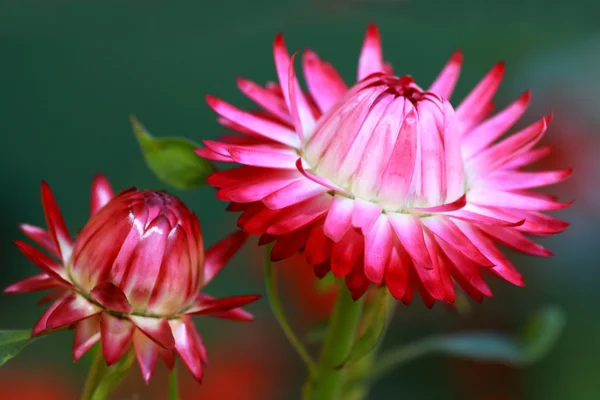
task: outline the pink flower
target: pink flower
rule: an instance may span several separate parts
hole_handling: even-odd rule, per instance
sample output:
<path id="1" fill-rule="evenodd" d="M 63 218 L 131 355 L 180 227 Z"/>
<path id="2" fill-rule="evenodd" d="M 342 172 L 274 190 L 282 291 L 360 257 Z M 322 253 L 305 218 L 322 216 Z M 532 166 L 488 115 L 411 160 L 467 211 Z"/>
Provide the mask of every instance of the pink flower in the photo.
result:
<path id="1" fill-rule="evenodd" d="M 18 249 L 44 272 L 14 284 L 5 289 L 4 293 L 22 293 L 50 289 L 54 290 L 45 300 L 54 301 L 33 328 L 33 336 L 66 327 L 75 328 L 73 357 L 76 361 L 100 339 L 106 364 L 111 365 L 120 360 L 133 345 L 144 379 L 148 382 L 153 374 L 159 354 L 172 369 L 176 352 L 197 380 L 202 380 L 204 366 L 207 362 L 205 346 L 190 317 L 205 315 L 241 321 L 252 321 L 252 315 L 239 308 L 255 300 L 260 296 L 250 295 L 217 299 L 200 292 L 248 238 L 243 232 L 233 234 L 204 253 L 201 230 L 197 217 L 178 199 L 166 193 L 132 188 L 115 196 L 105 177 L 97 176 L 92 184 L 91 218 L 76 239 L 72 241 L 49 186 L 43 181 L 41 189 L 42 202 L 49 231 L 30 225 L 21 225 L 22 232 L 52 255 L 47 255 L 26 243 L 16 240 Z"/>
<path id="2" fill-rule="evenodd" d="M 416 286 L 425 304 L 432 307 L 434 300 L 454 302 L 456 282 L 477 300 L 493 295 L 481 275 L 486 270 L 516 285 L 523 285 L 523 278 L 496 246 L 497 242 L 531 255 L 549 256 L 551 252 L 530 240 L 525 234 L 544 236 L 563 231 L 568 225 L 540 212 L 568 207 L 551 196 L 534 193 L 528 189 L 558 182 L 570 175 L 571 170 L 528 172 L 522 169 L 539 157 L 540 151 L 534 148 L 545 132 L 549 116 L 501 140 L 527 108 L 530 96 L 528 92 L 491 118 L 492 100 L 505 70 L 502 63 L 497 64 L 455 109 L 448 101 L 460 73 L 462 54 L 456 51 L 429 89 L 423 91 L 410 76 L 394 77 L 391 66 L 383 62 L 378 28 L 369 26 L 359 60 L 357 84 L 348 88 L 335 69 L 308 49 L 301 60 L 308 91 L 302 92 L 294 73 L 295 54 L 290 58 L 280 34 L 274 41 L 274 58 L 280 85 L 269 83 L 266 88 L 245 80 L 238 80 L 240 90 L 265 110 L 248 113 L 208 95 L 208 104 L 221 116 L 221 123 L 245 136 L 225 136 L 219 141 L 204 141 L 206 147 L 196 152 L 207 159 L 242 164 L 240 168 L 214 173 L 208 182 L 219 189 L 216 197 L 231 202 L 230 210 L 244 211 L 237 222 L 246 233 L 262 235 L 260 243 L 276 242 L 270 257 L 274 260 L 284 259 L 301 250 L 319 277 L 330 272 L 345 279 L 355 299 L 363 295 L 370 283 L 386 284 L 393 296 L 409 304 Z"/>

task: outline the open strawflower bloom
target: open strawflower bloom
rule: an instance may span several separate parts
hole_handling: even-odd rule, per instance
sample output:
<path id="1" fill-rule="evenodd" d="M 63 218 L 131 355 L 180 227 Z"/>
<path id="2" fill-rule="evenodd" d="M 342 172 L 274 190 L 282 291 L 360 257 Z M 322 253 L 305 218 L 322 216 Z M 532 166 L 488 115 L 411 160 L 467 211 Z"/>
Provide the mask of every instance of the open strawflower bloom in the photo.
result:
<path id="1" fill-rule="evenodd" d="M 18 239 L 15 245 L 43 272 L 5 288 L 5 293 L 21 293 L 52 289 L 46 300 L 53 302 L 33 328 L 33 336 L 68 327 L 76 329 L 72 359 L 77 360 L 100 340 L 105 364 L 113 365 L 123 358 L 133 346 L 144 380 L 149 381 L 155 369 L 158 358 L 162 357 L 169 368 L 173 369 L 176 353 L 198 381 L 202 380 L 204 366 L 207 362 L 207 352 L 191 316 L 211 316 L 239 321 L 252 321 L 252 315 L 240 307 L 259 299 L 257 295 L 237 296 L 218 299 L 201 292 L 245 241 L 247 236 L 242 232 L 234 233 L 205 252 L 200 225 L 196 216 L 177 198 L 164 192 L 130 189 L 115 195 L 105 177 L 98 176 L 93 180 L 90 219 L 74 241 L 70 237 L 50 187 L 42 182 L 41 194 L 48 230 L 30 225 L 20 225 L 23 233 L 45 250 L 49 255 Z"/>
<path id="2" fill-rule="evenodd" d="M 460 74 L 463 54 L 456 52 L 427 90 L 420 87 L 410 75 L 395 76 L 391 66 L 384 62 L 378 28 L 369 26 L 359 59 L 358 82 L 349 87 L 333 67 L 308 49 L 302 56 L 302 67 L 308 90 L 301 90 L 294 67 L 295 53 L 290 57 L 280 34 L 274 41 L 274 58 L 279 84 L 271 83 L 264 87 L 244 79 L 237 80 L 239 89 L 263 110 L 249 113 L 210 95 L 206 101 L 220 116 L 220 122 L 243 136 L 226 135 L 218 141 L 206 140 L 197 153 L 206 159 L 238 164 L 239 168 L 213 173 L 208 182 L 218 189 L 217 197 L 231 203 L 230 210 L 243 211 L 237 223 L 246 233 L 261 235 L 261 244 L 276 242 L 270 256 L 275 262 L 301 251 L 320 278 L 331 272 L 337 277 L 343 277 L 355 300 L 362 296 L 371 283 L 386 286 L 395 298 L 409 304 L 415 288 L 429 308 L 438 300 L 452 303 L 455 299 L 455 282 L 477 300 L 493 295 L 481 274 L 485 270 L 515 285 L 524 285 L 522 276 L 497 247 L 498 243 L 530 255 L 549 256 L 551 252 L 529 239 L 527 235 L 546 236 L 561 232 L 569 225 L 543 213 L 570 206 L 549 195 L 537 193 L 530 189 L 559 182 L 571 175 L 571 170 L 530 172 L 523 169 L 548 154 L 548 148 L 535 148 L 552 117 L 546 116 L 513 134 L 505 135 L 526 110 L 531 96 L 528 91 L 494 116 L 492 100 L 504 74 L 504 63 L 497 63 L 456 108 L 448 101 Z"/>

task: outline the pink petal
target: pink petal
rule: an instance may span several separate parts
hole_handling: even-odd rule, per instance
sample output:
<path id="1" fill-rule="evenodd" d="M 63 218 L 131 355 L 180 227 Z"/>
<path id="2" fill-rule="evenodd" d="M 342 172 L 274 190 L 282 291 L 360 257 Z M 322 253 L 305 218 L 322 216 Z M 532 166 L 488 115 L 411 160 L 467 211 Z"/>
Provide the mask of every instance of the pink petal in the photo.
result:
<path id="1" fill-rule="evenodd" d="M 491 207 L 506 208 L 512 208 L 535 211 L 540 210 L 558 210 L 568 207 L 572 203 L 562 203 L 546 197 L 540 196 L 540 193 L 529 193 L 509 192 L 496 190 L 482 189 L 474 188 L 469 193 L 469 200 L 476 205 Z"/>
<path id="2" fill-rule="evenodd" d="M 267 120 L 256 116 L 252 114 L 241 110 L 220 99 L 207 95 L 206 100 L 209 106 L 218 114 L 268 139 L 296 148 L 300 148 L 300 143 L 294 132 L 288 128 L 278 123 Z"/>
<path id="3" fill-rule="evenodd" d="M 444 242 L 438 242 L 450 262 L 448 264 L 451 269 L 453 276 L 465 291 L 466 291 L 475 299 L 479 301 L 482 299 L 481 294 L 492 298 L 492 293 L 489 287 L 481 275 L 479 266 L 472 261 L 465 258 L 464 255 L 457 251 L 448 244 Z"/>
<path id="4" fill-rule="evenodd" d="M 106 313 L 102 313 L 100 322 L 101 332 L 101 340 L 104 357 L 108 366 L 115 364 L 125 355 L 129 349 L 135 328 L 135 326 L 129 320 L 116 317 Z"/>
<path id="5" fill-rule="evenodd" d="M 117 286 L 109 282 L 103 282 L 94 287 L 94 288 L 90 293 L 95 301 L 104 307 L 111 310 L 123 313 L 130 313 L 132 308 L 125 295 Z"/>
<path id="6" fill-rule="evenodd" d="M 153 375 L 157 362 L 160 350 L 158 346 L 144 334 L 137 330 L 133 334 L 133 343 L 136 354 L 136 357 L 141 370 L 142 376 L 145 382 L 148 383 Z"/>
<path id="7" fill-rule="evenodd" d="M 346 197 L 337 195 L 333 197 L 333 200 L 331 206 L 327 215 L 323 229 L 326 236 L 335 242 L 339 241 L 350 227 L 353 213 L 354 201 Z"/>
<path id="8" fill-rule="evenodd" d="M 296 169 L 295 164 L 297 157 L 297 153 L 291 149 L 282 147 L 277 145 L 268 146 L 264 145 L 223 145 L 227 150 L 234 161 L 238 163 L 256 167 L 282 169 Z M 208 145 L 210 142 L 205 140 L 204 143 Z"/>
<path id="9" fill-rule="evenodd" d="M 297 171 L 287 170 L 278 170 L 262 168 L 263 173 L 254 175 L 249 175 L 240 180 L 236 183 L 222 189 L 217 192 L 217 198 L 227 201 L 231 201 L 241 203 L 245 203 L 259 201 L 298 180 L 303 179 Z"/>
<path id="10" fill-rule="evenodd" d="M 87 318 L 81 321 L 76 324 L 73 351 L 73 356 L 74 362 L 78 360 L 101 339 L 100 328 L 100 316 L 92 316 L 94 317 Z"/>
<path id="11" fill-rule="evenodd" d="M 304 74 L 309 91 L 322 113 L 327 111 L 345 94 L 348 88 L 339 74 L 331 64 L 321 60 L 312 50 L 305 50 L 303 57 L 303 66 Z"/>
<path id="12" fill-rule="evenodd" d="M 208 285 L 227 263 L 239 250 L 247 240 L 248 236 L 247 234 L 241 231 L 237 231 L 237 232 L 225 238 L 207 250 L 205 254 L 204 269 L 204 285 Z"/>
<path id="13" fill-rule="evenodd" d="M 427 91 L 432 92 L 440 96 L 445 99 L 450 99 L 452 93 L 460 75 L 461 68 L 463 60 L 463 55 L 461 51 L 457 50 L 452 55 L 446 65 L 436 78 Z"/>
<path id="14" fill-rule="evenodd" d="M 277 242 L 270 253 L 271 261 L 276 262 L 286 259 L 301 251 L 305 246 L 312 228 L 310 224 L 303 228 L 278 237 Z"/>
<path id="15" fill-rule="evenodd" d="M 432 275 L 429 270 L 422 270 L 416 269 L 418 275 L 421 279 L 425 275 L 432 278 L 432 282 L 422 279 L 425 288 L 435 299 L 445 301 L 452 304 L 455 300 L 455 290 L 449 266 L 441 255 L 441 251 L 438 245 L 438 243 L 431 234 L 426 233 L 424 236 L 425 242 L 432 262 L 433 270 L 436 272 Z M 437 293 L 440 289 L 444 292 L 443 297 L 438 297 Z"/>
<path id="16" fill-rule="evenodd" d="M 238 221 L 238 226 L 246 232 L 250 234 L 264 234 L 273 223 L 285 210 L 271 210 L 267 208 L 261 203 L 256 203 L 253 207 L 242 214 Z"/>
<path id="17" fill-rule="evenodd" d="M 299 85 L 295 77 L 293 66 L 293 61 L 291 61 L 282 36 L 280 33 L 275 39 L 274 44 L 274 56 L 277 73 L 284 98 L 294 121 L 298 135 L 303 135 L 313 130 L 315 121 L 307 101 L 300 89 Z M 303 142 L 302 136 L 300 141 Z"/>
<path id="18" fill-rule="evenodd" d="M 443 137 L 445 158 L 445 186 L 446 190 L 445 197 L 445 201 L 451 201 L 460 197 L 465 192 L 465 181 L 464 160 L 462 154 L 461 134 L 459 130 L 456 115 L 453 108 L 448 101 L 444 101 L 443 107 L 444 125 Z"/>
<path id="19" fill-rule="evenodd" d="M 242 295 L 223 298 L 213 298 L 203 294 L 199 294 L 194 304 L 190 309 L 186 311 L 186 315 L 196 316 L 209 315 L 215 313 L 219 313 L 244 306 L 260 299 L 261 295 Z"/>
<path id="20" fill-rule="evenodd" d="M 91 201 L 90 212 L 91 216 L 95 215 L 98 211 L 112 199 L 114 195 L 112 188 L 108 180 L 103 176 L 103 175 L 99 174 L 94 177 L 92 184 L 92 196 Z"/>
<path id="21" fill-rule="evenodd" d="M 42 182 L 41 189 L 42 204 L 49 232 L 52 239 L 62 261 L 65 263 L 70 259 L 72 248 L 72 242 L 59 208 L 50 188 L 46 182 Z"/>
<path id="22" fill-rule="evenodd" d="M 422 218 L 421 222 L 440 239 L 446 242 L 461 253 L 478 264 L 485 266 L 493 266 L 493 263 L 484 256 L 478 249 L 458 228 L 452 221 L 444 217 L 429 217 L 427 218 Z"/>
<path id="23" fill-rule="evenodd" d="M 511 105 L 491 118 L 482 123 L 467 134 L 463 139 L 463 158 L 468 159 L 486 148 L 499 138 L 523 115 L 529 104 L 531 95 L 529 91 L 526 91 Z"/>
<path id="24" fill-rule="evenodd" d="M 393 231 L 389 223 L 387 215 L 379 214 L 378 219 L 369 232 L 365 237 L 364 262 L 364 268 L 366 277 L 371 281 L 375 283 L 382 283 L 384 276 L 386 267 L 392 246 L 394 236 Z"/>
<path id="25" fill-rule="evenodd" d="M 144 311 L 156 284 L 161 268 L 163 256 L 165 252 L 168 237 L 171 227 L 169 221 L 164 215 L 160 215 L 149 224 L 145 231 L 144 235 L 137 245 L 129 262 L 129 266 L 120 286 L 134 308 L 133 311 Z"/>
<path id="26" fill-rule="evenodd" d="M 503 167 L 507 169 L 518 168 L 537 162 L 541 160 L 546 157 L 552 153 L 552 146 L 546 145 L 529 151 L 505 163 Z"/>
<path id="27" fill-rule="evenodd" d="M 308 263 L 311 264 L 319 264 L 327 260 L 330 256 L 332 251 L 333 242 L 325 235 L 323 226 L 317 226 L 312 229 L 304 250 L 304 254 Z"/>
<path id="28" fill-rule="evenodd" d="M 501 82 L 504 72 L 504 63 L 500 62 L 494 66 L 478 84 L 460 104 L 456 109 L 457 118 L 464 130 L 467 129 L 480 120 L 485 111 L 496 92 Z"/>
<path id="29" fill-rule="evenodd" d="M 49 289 L 54 288 L 60 285 L 58 281 L 52 277 L 44 273 L 42 273 L 25 279 L 15 283 L 4 289 L 3 293 L 7 294 L 22 293 L 45 290 Z"/>
<path id="30" fill-rule="evenodd" d="M 513 229 L 500 227 L 486 226 L 481 229 L 487 234 L 503 244 L 516 250 L 528 254 L 543 257 L 548 257 L 553 255 L 553 253 L 542 246 L 531 241 L 521 233 Z"/>
<path id="31" fill-rule="evenodd" d="M 141 332 L 142 332 L 150 339 L 163 348 L 170 349 L 174 347 L 175 342 L 169 325 L 166 319 L 160 318 L 130 315 L 129 318 Z"/>
<path id="32" fill-rule="evenodd" d="M 70 285 L 66 272 L 63 266 L 53 259 L 26 243 L 15 239 L 15 244 L 20 251 L 24 255 L 37 266 L 58 282 L 63 284 Z"/>
<path id="33" fill-rule="evenodd" d="M 205 363 L 205 352 L 204 345 L 201 340 L 191 319 L 187 318 L 179 320 L 171 320 L 169 321 L 175 340 L 175 347 L 177 352 L 188 369 L 197 381 L 201 382 L 203 377 L 203 366 Z"/>
<path id="34" fill-rule="evenodd" d="M 266 110 L 271 113 L 282 121 L 291 125 L 292 123 L 292 119 L 284 99 L 281 97 L 253 82 L 242 78 L 238 78 L 237 85 L 241 92 Z"/>
<path id="35" fill-rule="evenodd" d="M 101 309 L 90 302 L 81 296 L 75 294 L 71 294 L 63 299 L 61 302 L 47 319 L 46 326 L 49 329 L 58 329 L 72 324 L 87 318 L 93 315 L 100 313 Z"/>
<path id="36" fill-rule="evenodd" d="M 459 198 L 449 203 L 444 204 L 436 206 L 428 207 L 424 207 L 414 208 L 411 210 L 414 210 L 425 213 L 444 213 L 459 210 L 465 207 L 467 203 L 467 198 L 465 193 Z"/>
<path id="37" fill-rule="evenodd" d="M 222 312 L 214 313 L 208 316 L 224 319 L 232 320 L 238 322 L 249 322 L 254 321 L 254 316 L 250 313 L 240 308 L 236 308 L 238 309 L 234 309 Z"/>
<path id="38" fill-rule="evenodd" d="M 377 220 L 382 214 L 382 207 L 377 204 L 357 198 L 354 198 L 354 205 L 352 213 L 352 226 L 362 230 L 363 234 L 369 233 Z"/>
<path id="39" fill-rule="evenodd" d="M 323 177 L 318 176 L 312 173 L 307 171 L 304 166 L 304 161 L 301 157 L 296 162 L 296 166 L 298 170 L 303 176 L 312 181 L 326 188 L 343 194 L 348 196 L 352 195 L 344 189 L 332 182 L 328 179 Z"/>
<path id="40" fill-rule="evenodd" d="M 566 179 L 572 174 L 573 169 L 537 172 L 507 171 L 500 171 L 491 175 L 484 180 L 482 179 L 478 184 L 492 189 L 505 191 L 531 188 L 545 186 L 557 183 Z"/>
<path id="41" fill-rule="evenodd" d="M 381 40 L 378 28 L 375 24 L 371 23 L 368 27 L 359 59 L 357 79 L 359 81 L 376 72 L 384 72 L 382 49 Z"/>
<path id="42" fill-rule="evenodd" d="M 525 222 L 524 219 L 519 220 L 516 218 L 509 218 L 508 220 L 506 215 L 497 211 L 497 210 L 490 208 L 482 207 L 472 204 L 468 204 L 462 209 L 444 213 L 443 215 L 470 222 L 483 224 L 510 227 L 516 227 L 521 225 Z"/>
<path id="43" fill-rule="evenodd" d="M 308 179 L 301 179 L 293 182 L 271 194 L 264 198 L 262 201 L 265 206 L 273 210 L 279 210 L 302 202 L 324 193 L 328 191 L 329 189 Z"/>
<path id="44" fill-rule="evenodd" d="M 27 224 L 22 224 L 18 226 L 22 232 L 28 237 L 35 242 L 41 246 L 54 256 L 59 257 L 59 255 L 57 251 L 54 243 L 52 239 L 47 231 L 39 227 Z"/>
<path id="45" fill-rule="evenodd" d="M 391 248 L 387 265 L 385 269 L 385 280 L 390 292 L 395 299 L 400 300 L 405 296 L 409 288 L 410 276 L 410 272 L 413 267 L 412 262 L 409 255 L 399 243 L 394 243 Z"/>
<path id="46" fill-rule="evenodd" d="M 230 156 L 225 156 L 217 153 L 208 148 L 202 148 L 194 150 L 195 153 L 202 158 L 209 160 L 221 162 L 233 162 L 233 161 Z"/>
<path id="47" fill-rule="evenodd" d="M 334 244 L 331 257 L 331 270 L 335 276 L 339 277 L 344 276 L 351 272 L 353 267 L 359 262 L 362 264 L 361 255 L 362 257 L 364 246 L 364 241 L 362 236 L 353 229 L 349 229 L 340 241 Z"/>
<path id="48" fill-rule="evenodd" d="M 282 210 L 275 218 L 272 225 L 267 229 L 267 233 L 274 235 L 281 235 L 303 227 L 314 221 L 326 212 L 331 204 L 331 196 L 324 194 L 324 195 L 309 199 L 299 204 L 293 205 Z"/>
<path id="49" fill-rule="evenodd" d="M 413 215 L 405 214 L 388 214 L 389 220 L 394 230 L 404 249 L 406 249 L 416 268 L 432 268 L 430 258 L 424 239 L 424 233 L 419 218 Z"/>
<path id="50" fill-rule="evenodd" d="M 63 303 L 64 297 L 55 301 L 43 314 L 33 327 L 32 332 L 32 336 L 36 336 L 49 330 L 47 327 L 47 321 L 51 314 Z"/>

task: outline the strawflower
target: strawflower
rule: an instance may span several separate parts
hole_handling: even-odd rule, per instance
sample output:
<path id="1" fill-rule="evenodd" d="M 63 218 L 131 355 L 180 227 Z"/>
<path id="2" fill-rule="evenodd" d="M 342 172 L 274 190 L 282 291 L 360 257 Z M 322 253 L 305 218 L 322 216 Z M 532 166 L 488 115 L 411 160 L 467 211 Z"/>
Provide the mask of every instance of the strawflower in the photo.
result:
<path id="1" fill-rule="evenodd" d="M 70 236 L 51 190 L 45 182 L 41 185 L 41 196 L 48 230 L 30 225 L 20 225 L 23 233 L 47 251 L 49 255 L 22 241 L 15 242 L 20 251 L 44 272 L 14 284 L 5 289 L 5 293 L 20 293 L 53 289 L 45 300 L 53 302 L 33 328 L 33 336 L 68 327 L 76 329 L 72 357 L 77 360 L 100 340 L 105 361 L 109 365 L 116 363 L 133 347 L 145 382 L 150 381 L 160 355 L 171 370 L 177 353 L 196 380 L 201 381 L 207 360 L 206 349 L 191 316 L 211 316 L 241 321 L 252 321 L 252 315 L 239 308 L 257 299 L 254 295 L 217 299 L 201 292 L 248 237 L 242 232 L 231 235 L 205 252 L 198 218 L 178 199 L 164 192 L 130 189 L 115 195 L 105 177 L 97 176 L 92 184 L 91 217 L 74 242 Z"/>
<path id="2" fill-rule="evenodd" d="M 208 182 L 218 189 L 217 197 L 231 203 L 228 209 L 242 212 L 237 224 L 247 233 L 261 235 L 260 244 L 276 241 L 270 257 L 280 261 L 301 250 L 319 277 L 330 272 L 344 278 L 355 299 L 362 296 L 370 283 L 386 284 L 393 296 L 409 304 L 416 287 L 426 305 L 432 306 L 436 300 L 454 302 L 456 282 L 476 300 L 492 294 L 481 273 L 485 270 L 521 287 L 524 278 L 496 246 L 500 243 L 524 253 L 546 257 L 552 253 L 525 235 L 545 236 L 563 231 L 568 225 L 541 212 L 568 207 L 554 197 L 529 190 L 558 182 L 571 175 L 571 170 L 529 172 L 522 169 L 545 154 L 535 148 L 551 119 L 550 115 L 504 138 L 505 134 L 526 110 L 530 100 L 529 91 L 492 117 L 493 98 L 504 74 L 504 63 L 497 63 L 456 108 L 448 102 L 459 76 L 463 55 L 457 51 L 427 90 L 420 88 L 410 76 L 394 76 L 391 65 L 384 62 L 378 28 L 369 26 L 359 59 L 358 82 L 349 88 L 335 69 L 309 49 L 303 53 L 302 66 L 308 91 L 301 91 L 294 69 L 295 54 L 290 57 L 280 34 L 274 40 L 274 56 L 279 85 L 270 82 L 264 87 L 244 79 L 237 80 L 239 89 L 264 110 L 248 113 L 210 95 L 206 101 L 220 116 L 221 123 L 244 136 L 225 135 L 218 141 L 206 140 L 197 153 L 206 159 L 239 164 L 239 168 L 213 173 Z"/>

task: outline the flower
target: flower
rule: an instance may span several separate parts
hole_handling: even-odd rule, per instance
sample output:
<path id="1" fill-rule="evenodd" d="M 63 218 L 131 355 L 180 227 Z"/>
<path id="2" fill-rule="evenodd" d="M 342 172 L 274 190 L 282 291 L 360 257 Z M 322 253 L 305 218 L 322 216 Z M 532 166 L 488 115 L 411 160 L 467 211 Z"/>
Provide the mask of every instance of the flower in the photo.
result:
<path id="1" fill-rule="evenodd" d="M 261 235 L 260 244 L 276 241 L 271 254 L 273 260 L 284 259 L 301 250 L 319 277 L 330 272 L 344 278 L 355 299 L 363 295 L 370 283 L 385 284 L 395 298 L 409 304 L 415 287 L 429 308 L 437 301 L 454 302 L 456 282 L 477 301 L 492 294 L 481 273 L 485 270 L 521 287 L 524 278 L 498 249 L 497 242 L 528 254 L 547 257 L 552 253 L 529 239 L 525 234 L 545 236 L 563 231 L 568 225 L 541 212 L 568 207 L 552 196 L 535 193 L 529 189 L 562 181 L 572 170 L 530 172 L 522 170 L 540 155 L 536 147 L 552 117 L 548 116 L 501 140 L 506 132 L 526 110 L 530 97 L 529 91 L 491 118 L 492 101 L 505 69 L 499 62 L 455 109 L 448 101 L 461 71 L 462 54 L 456 51 L 427 91 L 420 88 L 410 76 L 395 77 L 389 64 L 383 62 L 380 36 L 375 24 L 368 27 L 359 61 L 357 83 L 349 89 L 335 69 L 308 49 L 301 60 L 308 91 L 302 93 L 294 71 L 295 54 L 289 57 L 281 34 L 274 41 L 274 58 L 280 85 L 269 83 L 266 88 L 242 78 L 237 83 L 242 92 L 264 109 L 258 112 L 246 112 L 210 95 L 207 102 L 220 116 L 221 123 L 245 136 L 225 136 L 218 141 L 206 140 L 197 153 L 206 159 L 241 164 L 239 168 L 213 173 L 208 182 L 219 190 L 216 197 L 231 202 L 229 209 L 242 212 L 237 224 L 247 233 Z"/>
<path id="2" fill-rule="evenodd" d="M 30 225 L 21 225 L 22 232 L 58 260 L 19 240 L 15 242 L 20 251 L 44 272 L 14 284 L 5 289 L 4 293 L 20 293 L 50 289 L 54 290 L 45 300 L 53 302 L 34 327 L 32 334 L 37 335 L 65 327 L 75 328 L 73 359 L 77 360 L 100 340 L 106 364 L 112 365 L 121 359 L 133 345 L 145 382 L 151 379 L 159 354 L 171 370 L 176 352 L 195 378 L 200 382 L 207 359 L 205 346 L 190 316 L 205 315 L 242 321 L 252 321 L 252 315 L 239 308 L 257 299 L 256 295 L 240 296 L 216 299 L 199 291 L 214 277 L 246 240 L 247 235 L 241 232 L 231 235 L 204 253 L 201 230 L 197 217 L 177 198 L 166 193 L 132 188 L 114 196 L 110 185 L 104 177 L 97 175 L 92 184 L 91 217 L 74 242 L 70 238 L 65 223 L 49 186 L 43 181 L 40 194 L 49 231 Z"/>

